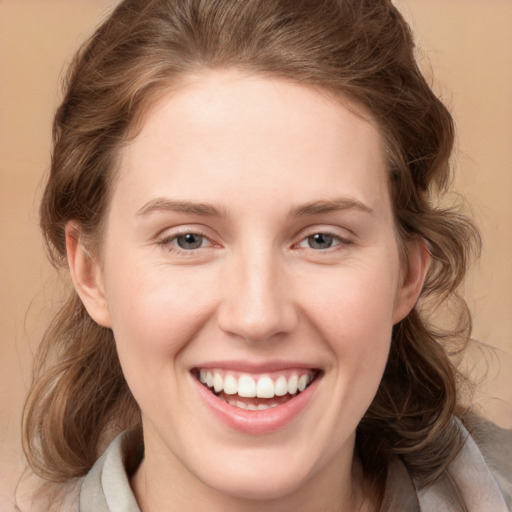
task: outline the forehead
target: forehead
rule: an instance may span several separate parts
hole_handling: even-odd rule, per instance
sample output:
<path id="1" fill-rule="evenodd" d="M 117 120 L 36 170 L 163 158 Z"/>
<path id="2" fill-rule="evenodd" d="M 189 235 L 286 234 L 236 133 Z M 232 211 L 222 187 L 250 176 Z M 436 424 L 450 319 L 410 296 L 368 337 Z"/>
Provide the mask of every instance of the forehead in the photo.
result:
<path id="1" fill-rule="evenodd" d="M 118 187 L 124 188 L 123 195 L 130 194 L 130 189 L 136 190 L 138 196 L 159 196 L 167 194 L 189 200 L 200 194 L 204 200 L 217 199 L 220 192 L 232 200 L 247 192 L 256 197 L 259 190 L 261 197 L 267 195 L 269 187 L 285 190 L 298 202 L 307 202 L 314 195 L 323 200 L 332 188 L 371 203 L 378 202 L 387 192 L 387 177 L 382 138 L 375 124 L 348 102 L 343 102 L 324 91 L 280 80 L 242 74 L 232 71 L 211 71 L 187 79 L 152 102 L 142 118 L 138 134 L 122 152 Z"/>

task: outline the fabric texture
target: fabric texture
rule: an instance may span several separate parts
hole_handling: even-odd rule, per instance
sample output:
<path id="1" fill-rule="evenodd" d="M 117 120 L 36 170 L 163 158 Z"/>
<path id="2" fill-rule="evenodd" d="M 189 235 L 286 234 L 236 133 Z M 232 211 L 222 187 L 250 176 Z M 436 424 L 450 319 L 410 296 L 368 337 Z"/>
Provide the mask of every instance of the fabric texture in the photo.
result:
<path id="1" fill-rule="evenodd" d="M 80 512 L 141 512 L 131 489 L 126 468 L 126 460 L 133 455 L 133 449 L 129 446 L 133 439 L 129 432 L 123 432 L 112 442 L 104 453 L 97 461 L 82 483 L 79 505 Z M 449 472 L 464 499 L 468 512 L 510 512 L 512 499 L 511 475 L 490 468 L 476 443 L 460 422 L 460 428 L 467 437 L 462 451 L 449 467 Z M 461 508 L 456 504 L 451 486 L 445 481 L 441 481 L 423 490 L 417 490 L 417 486 L 400 459 L 395 459 L 389 468 L 384 498 L 381 512 L 462 512 Z M 504 449 L 504 454 L 511 450 L 510 446 Z"/>
<path id="2" fill-rule="evenodd" d="M 124 457 L 127 447 L 129 432 L 124 432 L 113 440 L 104 453 L 96 462 L 83 481 L 79 501 L 79 512 L 141 512 L 131 489 L 124 462 Z"/>

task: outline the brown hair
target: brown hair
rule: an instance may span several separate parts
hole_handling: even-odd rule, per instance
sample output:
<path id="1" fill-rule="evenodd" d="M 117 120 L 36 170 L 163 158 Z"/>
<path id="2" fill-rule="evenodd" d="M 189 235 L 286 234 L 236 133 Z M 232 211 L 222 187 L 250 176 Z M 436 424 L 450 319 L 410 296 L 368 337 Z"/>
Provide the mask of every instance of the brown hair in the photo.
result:
<path id="1" fill-rule="evenodd" d="M 416 65 L 411 30 L 390 0 L 127 0 L 121 3 L 79 52 L 70 68 L 63 101 L 54 118 L 52 167 L 41 205 L 41 224 L 51 258 L 56 266 L 66 266 L 65 223 L 75 220 L 85 237 L 98 240 L 106 213 L 118 152 L 132 134 L 149 101 L 181 78 L 207 68 L 233 68 L 315 86 L 356 103 L 376 121 L 385 140 L 389 163 L 389 178 L 398 235 L 402 248 L 411 237 L 425 238 L 433 259 L 422 296 L 434 304 L 456 296 L 456 291 L 464 276 L 471 247 L 479 238 L 470 221 L 456 211 L 436 206 L 437 194 L 446 190 L 450 181 L 449 159 L 454 141 L 453 121 L 447 109 L 431 90 Z M 112 332 L 94 323 L 74 291 L 46 333 L 35 361 L 34 378 L 25 409 L 23 429 L 25 454 L 34 471 L 52 481 L 63 481 L 86 473 L 95 460 L 105 437 L 140 421 L 138 407 L 128 389 L 118 361 Z M 420 484 L 427 485 L 441 476 L 462 445 L 453 417 L 459 413 L 457 383 L 460 377 L 447 352 L 454 340 L 463 345 L 470 333 L 470 317 L 464 302 L 459 299 L 459 323 L 449 332 L 435 331 L 425 310 L 415 309 L 394 328 L 388 364 L 377 395 L 358 428 L 357 447 L 365 472 L 382 490 L 388 462 L 398 454 Z"/>

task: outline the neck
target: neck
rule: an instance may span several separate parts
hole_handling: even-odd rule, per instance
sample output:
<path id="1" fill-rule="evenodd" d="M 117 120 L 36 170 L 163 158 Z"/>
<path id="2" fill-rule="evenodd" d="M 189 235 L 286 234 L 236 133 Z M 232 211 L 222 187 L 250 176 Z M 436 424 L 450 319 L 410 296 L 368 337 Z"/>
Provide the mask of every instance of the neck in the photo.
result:
<path id="1" fill-rule="evenodd" d="M 146 445 L 146 456 L 132 478 L 132 487 L 142 512 L 193 512 L 206 509 L 210 512 L 237 512 L 241 510 L 248 512 L 279 512 L 286 510 L 309 512 L 315 511 L 330 512 L 374 512 L 378 510 L 375 497 L 365 479 L 357 457 L 352 457 L 345 471 L 336 457 L 304 483 L 291 491 L 272 499 L 257 499 L 226 493 L 213 488 L 198 479 L 182 465 L 177 466 L 167 450 L 162 457 L 152 456 L 153 451 Z M 162 465 L 163 457 L 171 464 Z"/>

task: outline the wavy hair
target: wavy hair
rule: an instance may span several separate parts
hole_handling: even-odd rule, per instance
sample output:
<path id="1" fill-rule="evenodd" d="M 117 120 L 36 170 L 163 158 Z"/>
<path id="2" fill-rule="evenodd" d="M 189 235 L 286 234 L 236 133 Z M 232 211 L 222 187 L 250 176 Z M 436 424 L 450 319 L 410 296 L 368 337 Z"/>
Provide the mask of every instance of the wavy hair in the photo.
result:
<path id="1" fill-rule="evenodd" d="M 149 103 L 186 76 L 207 69 L 231 68 L 319 88 L 355 104 L 376 122 L 385 141 L 388 161 L 389 185 L 399 242 L 403 252 L 407 241 L 418 236 L 426 240 L 433 259 L 419 305 L 457 299 L 459 318 L 452 330 L 435 328 L 427 307 L 417 307 L 393 329 L 390 357 L 378 393 L 358 428 L 356 445 L 366 475 L 383 490 L 388 462 L 398 454 L 420 485 L 428 485 L 446 473 L 449 462 L 457 455 L 463 442 L 452 418 L 460 413 L 458 383 L 462 380 L 448 352 L 462 349 L 469 336 L 471 325 L 468 308 L 456 293 L 466 271 L 471 249 L 480 242 L 474 225 L 456 209 L 438 207 L 437 197 L 448 189 L 454 133 L 452 117 L 421 74 L 414 57 L 414 43 L 409 27 L 390 0 L 127 0 L 121 3 L 75 56 L 68 73 L 63 100 L 54 119 L 52 164 L 40 210 L 41 224 L 51 261 L 58 267 L 66 267 L 65 224 L 73 220 L 95 247 L 101 246 L 102 223 L 106 216 L 119 150 L 133 136 Z M 73 290 L 46 333 L 35 360 L 33 380 L 25 408 L 23 424 L 24 451 L 34 471 L 48 480 L 62 482 L 88 472 L 105 441 L 118 431 L 140 423 L 140 413 L 124 379 L 111 330 L 96 325 Z"/>

